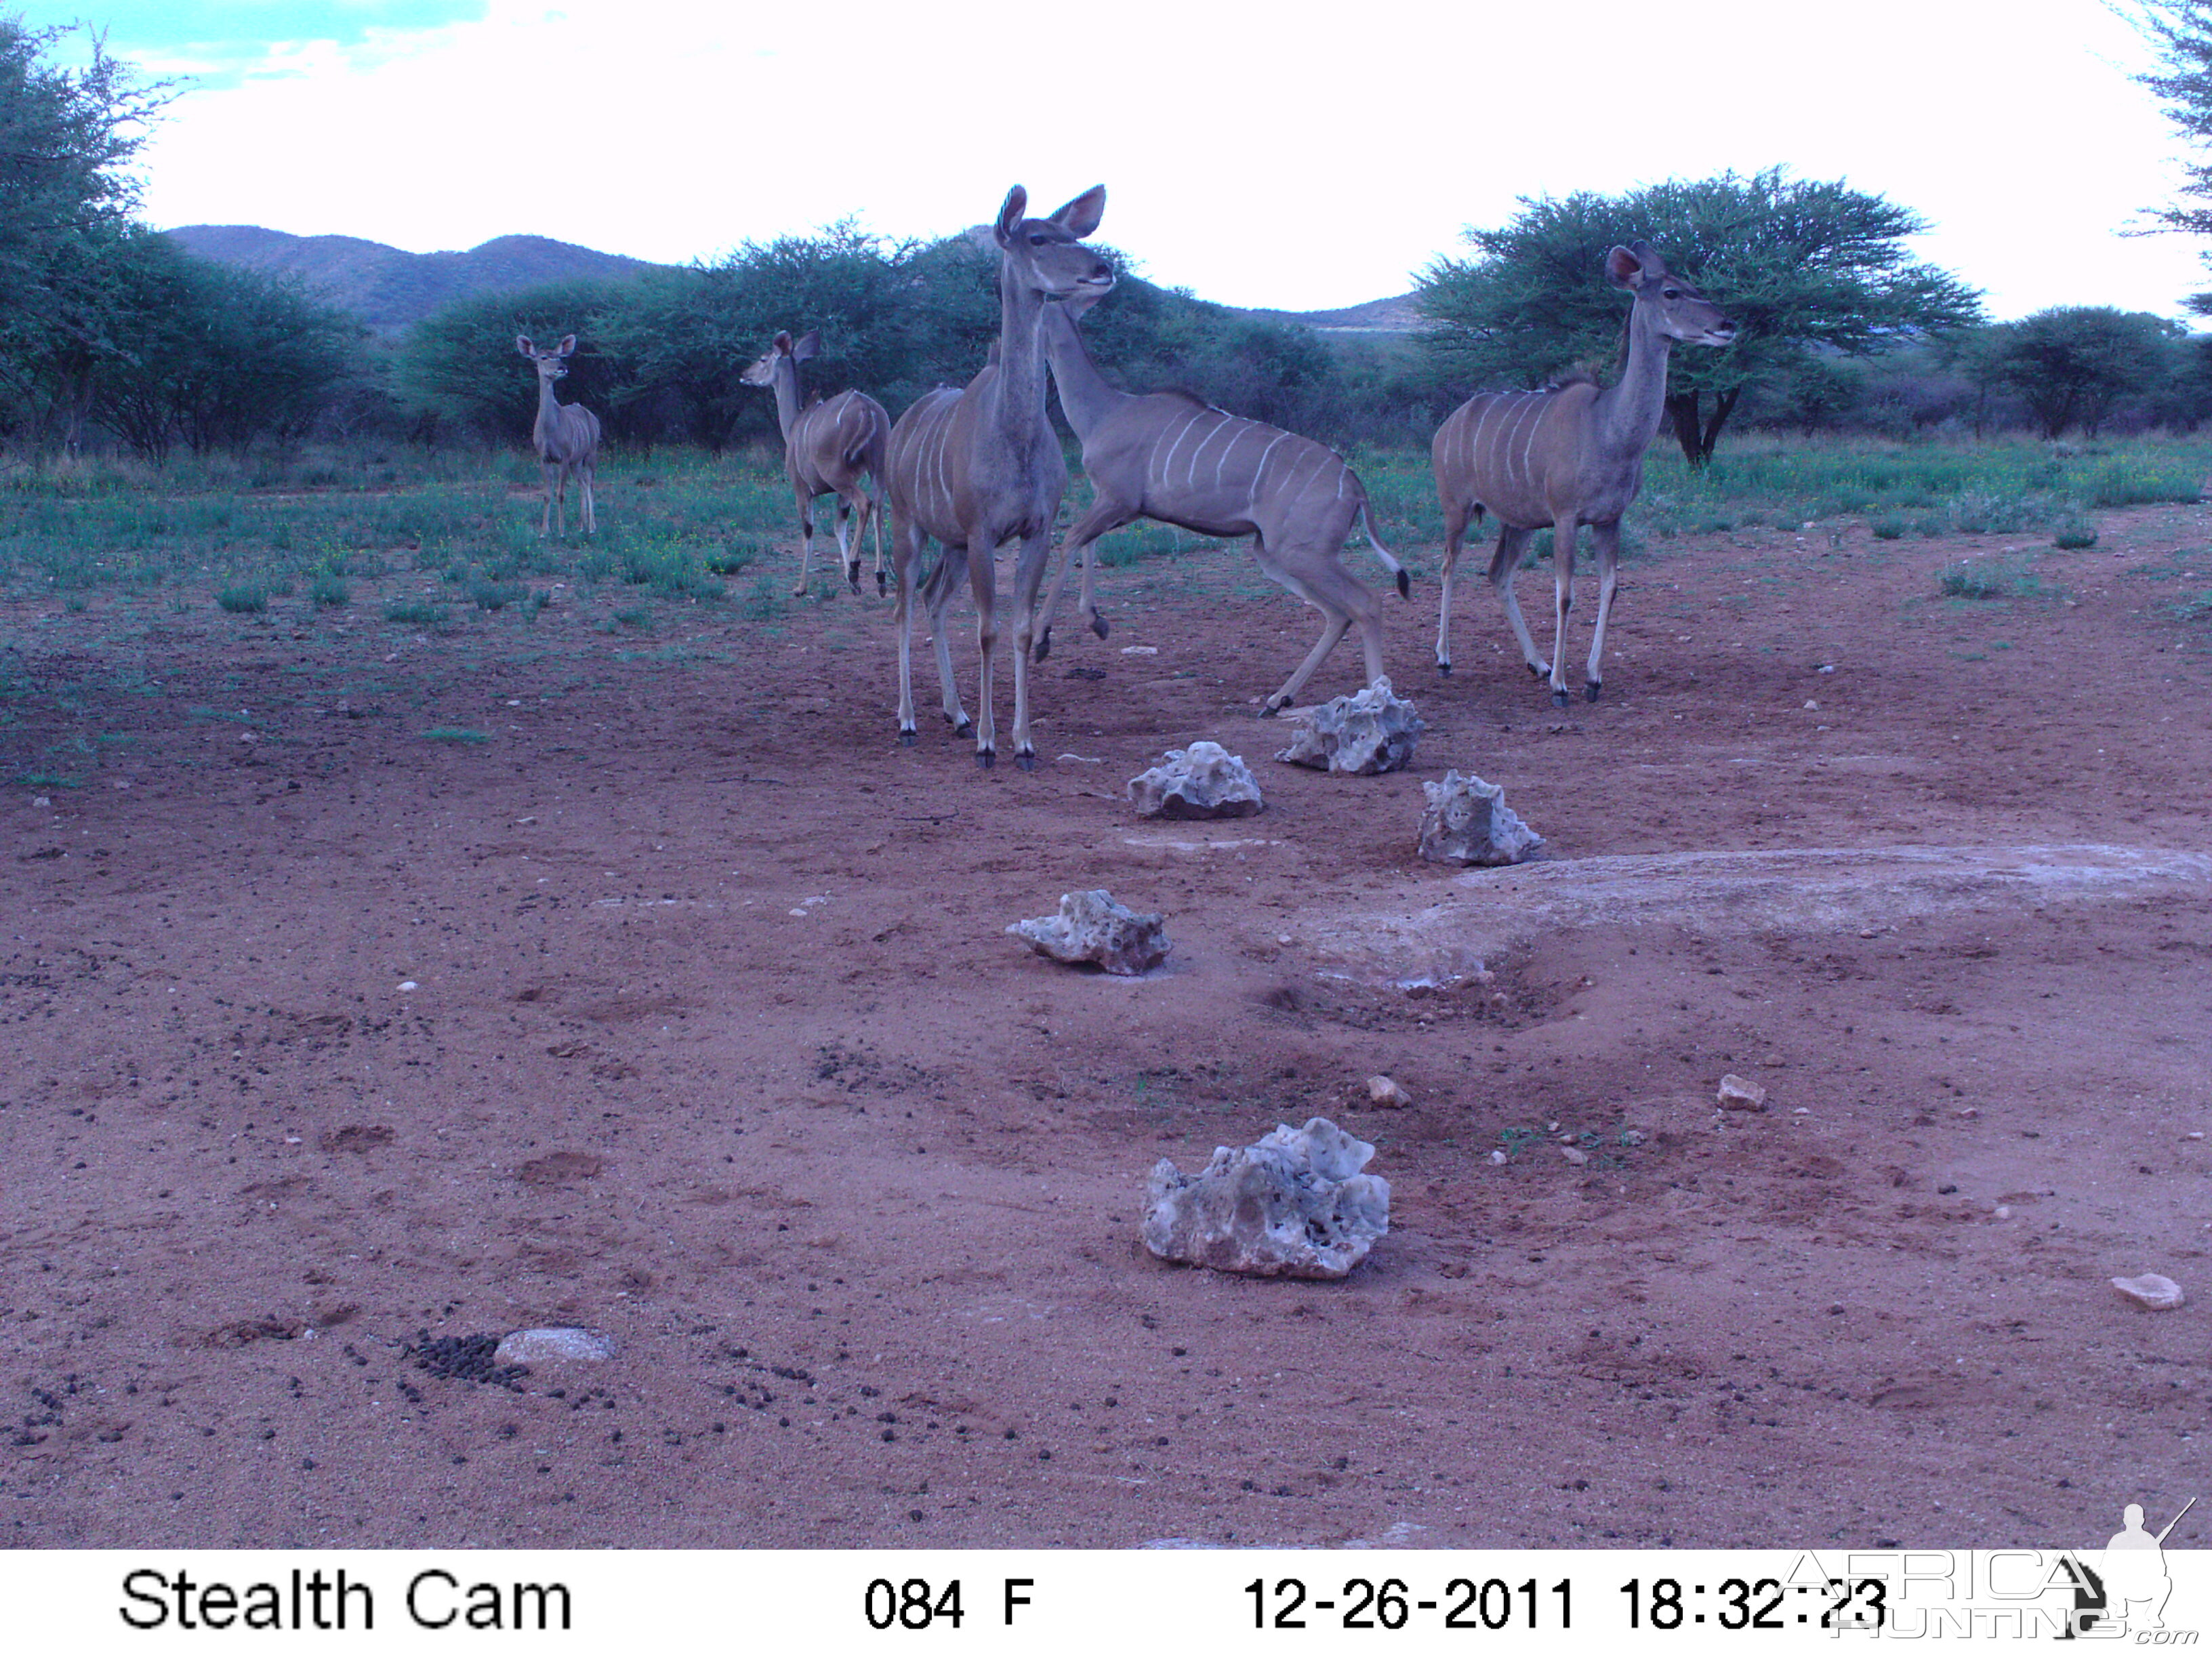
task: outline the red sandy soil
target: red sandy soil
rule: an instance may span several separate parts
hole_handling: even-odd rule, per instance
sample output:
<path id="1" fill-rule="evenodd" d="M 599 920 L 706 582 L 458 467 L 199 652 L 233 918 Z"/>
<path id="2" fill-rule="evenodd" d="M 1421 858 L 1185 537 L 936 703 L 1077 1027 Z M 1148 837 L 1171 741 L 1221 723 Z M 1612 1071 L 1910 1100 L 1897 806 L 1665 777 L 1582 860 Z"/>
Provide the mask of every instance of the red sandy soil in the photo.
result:
<path id="1" fill-rule="evenodd" d="M 1311 640 L 1311 611 L 1257 582 L 1241 550 L 1106 572 L 1107 642 L 1063 623 L 1039 680 L 1041 769 L 981 772 L 930 711 L 916 748 L 896 746 L 888 612 L 875 599 L 817 598 L 768 625 L 726 606 L 671 611 L 643 653 L 586 627 L 585 600 L 419 639 L 374 622 L 18 605 L 0 611 L 8 778 L 82 738 L 76 788 L 9 785 L 0 805 L 0 1540 L 15 1546 L 1127 1546 L 1168 1538 L 1241 1545 L 2094 1544 L 2128 1501 L 2169 1515 L 2199 1474 L 2208 1401 L 2206 1065 L 2212 938 L 2207 849 L 2209 627 L 2173 605 L 2212 582 L 2201 508 L 2112 514 L 2096 549 L 2022 549 L 2063 598 L 1946 601 L 1937 568 L 2000 546 L 1760 532 L 1670 544 L 1627 572 L 1603 702 L 1557 713 L 1518 664 L 1489 592 L 1464 587 L 1452 679 L 1433 674 L 1434 581 L 1388 611 L 1389 661 L 1430 725 L 1411 773 L 1340 779 L 1276 764 L 1283 730 L 1252 715 Z M 1323 1114 L 1376 1143 L 1393 1231 L 1344 1283 L 1243 1280 L 1155 1262 L 1136 1242 L 1146 1174 Z M 1549 842 L 1548 863 L 1468 877 L 1414 857 L 1422 782 L 1452 765 L 1491 779 Z M 1091 885 L 1169 918 L 1169 966 L 1134 982 L 1054 966 L 1002 933 Z M 1217 826 L 1139 823 L 1120 791 L 1164 749 L 1204 737 L 1246 756 L 1267 791 L 1262 816 Z M 440 1342 L 544 1323 L 605 1331 L 619 1356 L 489 1383 L 441 1372 Z M 2198 1298 L 2163 1315 L 2124 1304 L 2106 1281 L 2152 1269 Z M 1716 1114 L 1727 1072 L 1767 1087 L 1765 1114 Z M 1672 862 L 1678 854 L 1840 852 L 1839 857 Z M 1370 1106 L 1371 1073 L 1396 1078 L 1413 1106 Z M 1348 645 L 1310 690 L 1355 689 Z"/>

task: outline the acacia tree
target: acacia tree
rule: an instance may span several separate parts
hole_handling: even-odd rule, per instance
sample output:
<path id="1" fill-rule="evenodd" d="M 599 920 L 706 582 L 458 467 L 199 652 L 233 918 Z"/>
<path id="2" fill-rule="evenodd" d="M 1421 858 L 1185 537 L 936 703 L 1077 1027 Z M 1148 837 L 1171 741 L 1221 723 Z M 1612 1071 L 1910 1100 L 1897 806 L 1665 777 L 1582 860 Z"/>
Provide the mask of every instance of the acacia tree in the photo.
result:
<path id="1" fill-rule="evenodd" d="M 2156 393 L 2172 378 L 2185 330 L 2179 325 L 2146 313 L 2127 313 L 2108 307 L 2054 307 L 1993 331 L 1990 352 L 1996 376 L 2021 393 L 2046 439 L 2055 440 L 2077 423 L 2093 439 L 2121 398 Z"/>
<path id="2" fill-rule="evenodd" d="M 1624 297 L 1601 276 L 1607 251 L 1641 238 L 1656 246 L 1673 270 L 1723 307 L 1740 329 L 1735 343 L 1723 349 L 1674 355 L 1666 405 L 1679 443 L 1692 466 L 1704 465 L 1747 388 L 1763 380 L 1802 376 L 1816 350 L 1854 356 L 1977 321 L 1981 313 L 1978 293 L 1943 270 L 1911 258 L 1904 241 L 1928 228 L 1918 213 L 1838 181 L 1792 180 L 1778 167 L 1747 176 L 1729 171 L 1700 181 L 1670 180 L 1612 198 L 1583 191 L 1563 198 L 1521 198 L 1521 212 L 1503 228 L 1466 229 L 1474 258 L 1438 257 L 1421 276 L 1417 298 L 1431 321 L 1425 341 L 1443 369 L 1467 382 L 1539 385 L 1566 369 L 1601 361 L 1624 336 Z"/>
<path id="3" fill-rule="evenodd" d="M 2187 181 L 2179 188 L 2181 200 L 2154 211 L 2154 222 L 2164 229 L 2212 237 L 2212 0 L 2142 0 L 2135 21 L 2160 58 L 2160 67 L 2136 77 L 2162 100 L 2164 112 L 2197 154 L 2184 164 Z M 2186 299 L 2188 308 L 2200 314 L 2212 314 L 2212 293 L 2200 293 Z M 2212 265 L 2212 252 L 2203 258 Z"/>

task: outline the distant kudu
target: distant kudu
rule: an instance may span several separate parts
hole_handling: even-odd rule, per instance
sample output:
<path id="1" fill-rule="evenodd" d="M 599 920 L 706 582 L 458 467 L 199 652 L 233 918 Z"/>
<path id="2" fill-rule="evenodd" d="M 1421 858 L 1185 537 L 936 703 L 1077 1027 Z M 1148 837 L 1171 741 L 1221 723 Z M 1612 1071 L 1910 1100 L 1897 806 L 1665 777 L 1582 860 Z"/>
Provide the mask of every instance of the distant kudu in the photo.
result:
<path id="1" fill-rule="evenodd" d="M 1000 253 L 998 353 L 963 390 L 936 388 L 904 412 L 890 435 L 888 485 L 897 599 L 901 741 L 915 742 L 910 664 L 910 621 L 924 540 L 934 537 L 945 549 L 921 594 L 927 605 L 946 718 L 963 736 L 970 728 L 954 684 L 943 613 L 963 574 L 975 594 L 981 662 L 980 717 L 974 726 L 978 764 L 989 768 L 996 758 L 992 690 L 997 636 L 994 558 L 999 546 L 1018 538 L 1014 736 L 1016 763 L 1026 770 L 1035 764 L 1029 721 L 1028 678 L 1037 595 L 1049 554 L 1051 532 L 1066 480 L 1066 459 L 1047 416 L 1039 325 L 1049 302 L 1073 295 L 1103 295 L 1115 283 L 1111 267 L 1080 242 L 1101 222 L 1104 187 L 1094 187 L 1045 218 L 1025 218 L 1026 193 L 1018 185 L 1007 195 L 993 229 Z"/>
<path id="2" fill-rule="evenodd" d="M 1590 525 L 1600 580 L 1599 605 L 1586 676 L 1585 695 L 1593 702 L 1601 697 L 1603 641 L 1614 595 L 1621 516 L 1640 489 L 1644 454 L 1658 430 L 1664 404 L 1670 343 L 1727 346 L 1737 330 L 1720 309 L 1669 272 L 1650 244 L 1611 249 L 1605 264 L 1609 280 L 1633 295 L 1623 369 L 1617 384 L 1602 390 L 1586 376 L 1535 392 L 1480 394 L 1449 414 L 1432 440 L 1432 465 L 1447 526 L 1436 658 L 1439 671 L 1448 675 L 1453 579 L 1468 519 L 1488 510 L 1500 520 L 1500 536 L 1488 569 L 1530 672 L 1548 679 L 1555 705 L 1568 704 L 1564 656 L 1578 526 Z M 1553 662 L 1540 659 L 1514 592 L 1513 576 L 1529 536 L 1547 525 L 1554 530 L 1555 634 Z"/>
<path id="3" fill-rule="evenodd" d="M 811 331 L 794 341 L 788 332 L 778 332 L 767 352 L 739 375 L 745 385 L 772 387 L 786 449 L 787 473 L 795 494 L 803 538 L 802 561 L 795 594 L 805 595 L 815 532 L 812 501 L 823 493 L 839 498 L 835 528 L 844 576 L 854 592 L 860 592 L 860 550 L 872 519 L 875 521 L 876 578 L 879 594 L 885 587 L 881 512 L 863 478 L 872 476 L 880 489 L 887 475 L 886 455 L 891 422 L 878 402 L 854 390 L 801 407 L 799 366 L 819 353 L 819 331 Z M 848 542 L 848 521 L 857 507 L 859 516 Z"/>
<path id="4" fill-rule="evenodd" d="M 1093 505 L 1066 535 L 1066 560 L 1054 583 L 1035 655 L 1042 661 L 1048 652 L 1050 626 L 1071 569 L 1083 562 L 1082 608 L 1100 638 L 1109 631 L 1095 602 L 1093 544 L 1101 537 L 1143 516 L 1218 538 L 1250 535 L 1263 574 L 1322 611 L 1326 621 L 1317 644 L 1261 711 L 1271 715 L 1289 704 L 1351 626 L 1358 624 L 1369 684 L 1382 678 L 1381 606 L 1373 592 L 1345 568 L 1339 556 L 1352 525 L 1367 519 L 1369 545 L 1406 595 L 1407 574 L 1374 536 L 1365 489 L 1338 455 L 1316 442 L 1218 410 L 1182 392 L 1129 394 L 1108 385 L 1089 356 L 1075 320 L 1097 296 L 1085 294 L 1046 309 L 1044 343 L 1064 414 L 1081 443 L 1084 467 L 1095 491 Z"/>
<path id="5" fill-rule="evenodd" d="M 548 533 L 559 511 L 561 533 L 565 534 L 565 488 L 568 477 L 574 473 L 580 485 L 583 526 L 586 533 L 596 533 L 593 494 L 596 453 L 602 435 L 598 417 L 580 404 L 560 405 L 554 393 L 554 382 L 568 374 L 567 361 L 576 350 L 576 337 L 570 333 L 550 351 L 536 348 L 528 336 L 516 336 L 517 352 L 532 362 L 538 378 L 539 398 L 532 436 L 544 479 L 546 503 L 540 535 Z"/>

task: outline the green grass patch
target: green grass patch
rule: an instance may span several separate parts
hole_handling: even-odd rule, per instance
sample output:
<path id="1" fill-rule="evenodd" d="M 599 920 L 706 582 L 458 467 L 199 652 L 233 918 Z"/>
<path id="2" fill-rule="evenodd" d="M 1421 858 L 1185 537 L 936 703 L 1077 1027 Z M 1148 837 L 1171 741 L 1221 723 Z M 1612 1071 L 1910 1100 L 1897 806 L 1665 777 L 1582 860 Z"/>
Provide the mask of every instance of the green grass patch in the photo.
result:
<path id="1" fill-rule="evenodd" d="M 346 581 L 337 574 L 325 572 L 313 578 L 309 589 L 309 598 L 312 604 L 319 609 L 332 609 L 343 607 L 350 604 L 350 590 Z"/>
<path id="2" fill-rule="evenodd" d="M 474 744 L 488 743 L 490 739 L 490 734 L 473 728 L 441 726 L 429 729 L 423 735 L 428 741 Z"/>
<path id="3" fill-rule="evenodd" d="M 267 612 L 270 596 L 269 587 L 258 584 L 246 584 L 222 587 L 215 595 L 217 605 L 225 611 L 240 614 L 260 614 Z"/>
<path id="4" fill-rule="evenodd" d="M 383 613 L 387 622 L 410 626 L 436 627 L 447 621 L 448 613 L 445 607 L 428 602 L 393 600 L 386 603 Z"/>

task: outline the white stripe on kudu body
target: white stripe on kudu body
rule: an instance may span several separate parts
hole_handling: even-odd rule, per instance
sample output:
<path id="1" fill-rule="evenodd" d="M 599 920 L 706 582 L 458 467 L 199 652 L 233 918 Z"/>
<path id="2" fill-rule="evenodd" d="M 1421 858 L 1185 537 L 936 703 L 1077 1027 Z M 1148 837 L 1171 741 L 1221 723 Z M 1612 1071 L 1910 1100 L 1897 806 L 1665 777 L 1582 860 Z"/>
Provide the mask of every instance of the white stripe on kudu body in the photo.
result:
<path id="1" fill-rule="evenodd" d="M 1565 631 L 1571 599 L 1576 538 L 1581 526 L 1589 525 L 1600 580 L 1600 599 L 1586 673 L 1586 696 L 1599 699 L 1605 634 L 1615 592 L 1620 518 L 1640 489 L 1643 456 L 1657 431 L 1664 402 L 1668 349 L 1674 341 L 1726 347 L 1737 330 L 1717 307 L 1668 271 L 1656 250 L 1641 241 L 1610 251 L 1605 266 L 1610 281 L 1633 295 L 1623 371 L 1616 385 L 1601 391 L 1587 377 L 1538 392 L 1480 394 L 1448 415 L 1431 443 L 1432 467 L 1446 525 L 1436 659 L 1440 672 L 1450 673 L 1449 636 L 1453 581 L 1468 524 L 1487 511 L 1500 520 L 1499 539 L 1488 571 L 1528 668 L 1548 680 L 1555 704 L 1565 706 Z M 1548 665 L 1538 655 L 1514 591 L 1513 575 L 1530 535 L 1547 526 L 1554 531 L 1555 650 Z"/>
<path id="2" fill-rule="evenodd" d="M 1172 393 L 1129 394 L 1107 384 L 1086 354 L 1075 319 L 1084 307 L 1072 302 L 1047 310 L 1043 338 L 1064 413 L 1079 436 L 1095 501 L 1066 536 L 1066 559 L 1048 599 L 1035 653 L 1040 661 L 1049 652 L 1050 624 L 1072 570 L 1083 567 L 1082 607 L 1101 638 L 1109 629 L 1095 602 L 1093 544 L 1101 537 L 1142 516 L 1217 537 L 1250 536 L 1263 573 L 1323 612 L 1324 628 L 1314 648 L 1262 709 L 1270 714 L 1290 702 L 1347 630 L 1358 624 L 1369 682 L 1382 678 L 1381 608 L 1375 594 L 1345 569 L 1339 556 L 1352 526 L 1368 514 L 1365 491 L 1339 456 L 1316 443 Z M 1368 543 L 1405 593 L 1406 574 L 1369 527 Z"/>

